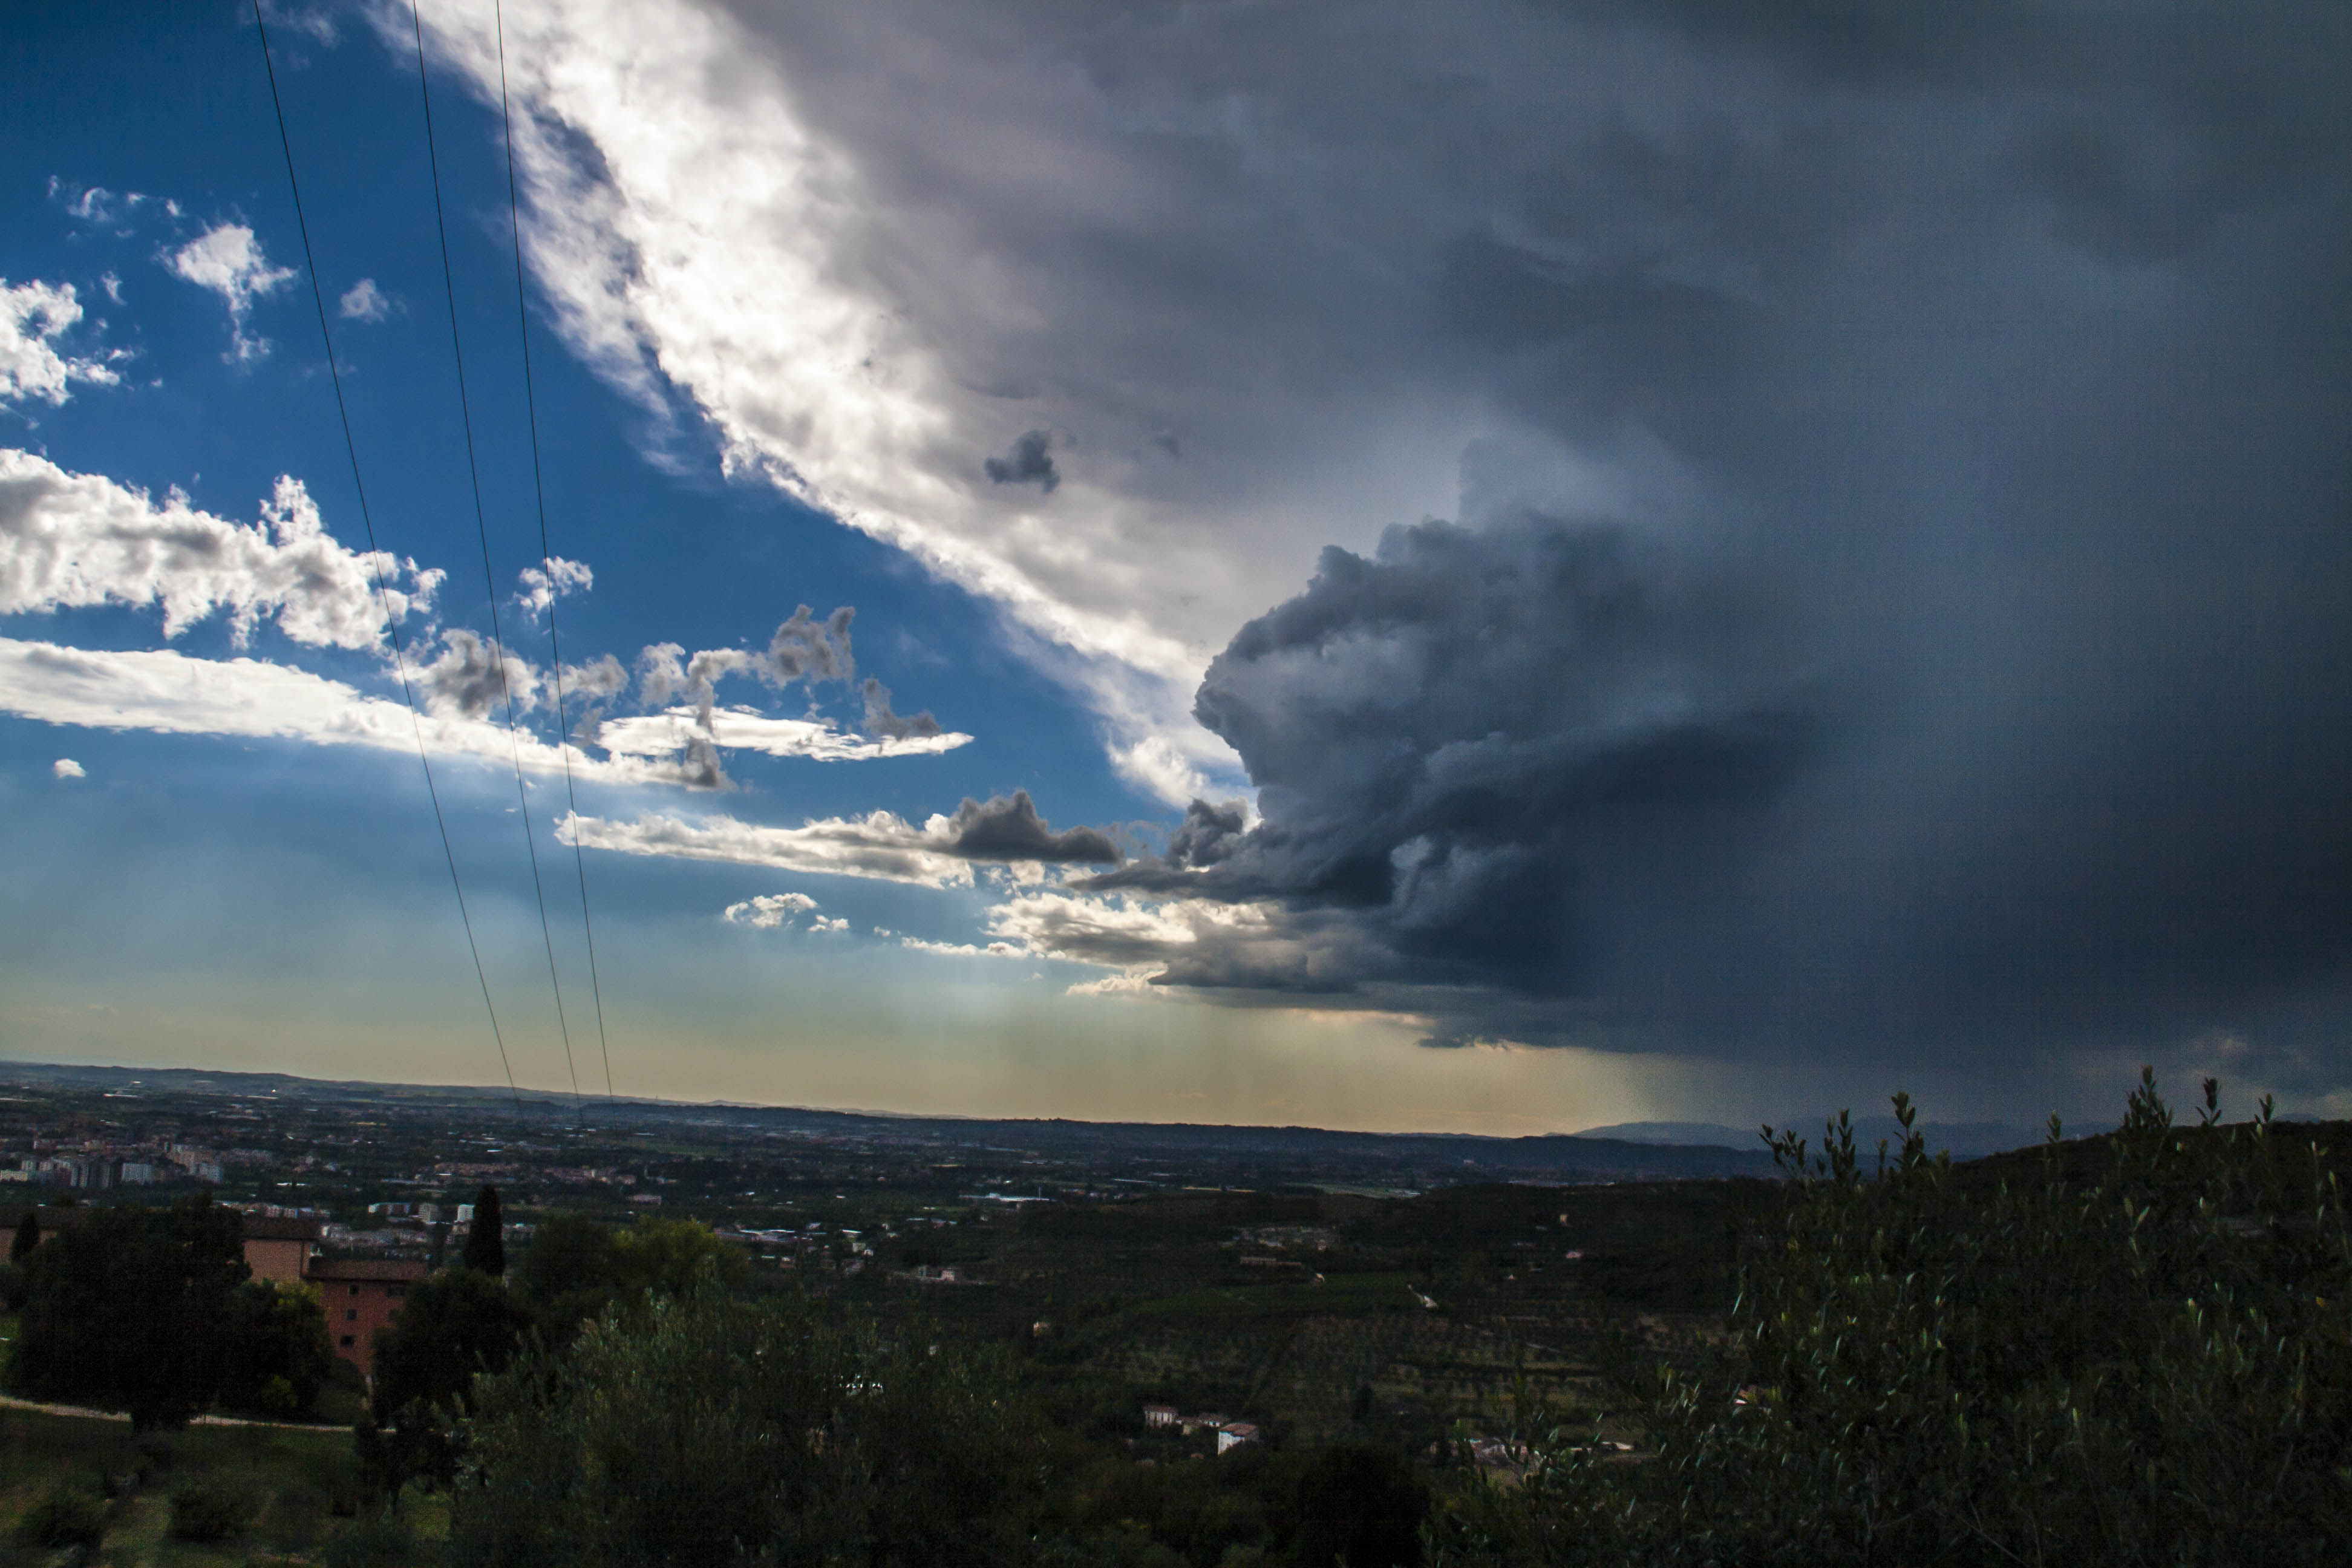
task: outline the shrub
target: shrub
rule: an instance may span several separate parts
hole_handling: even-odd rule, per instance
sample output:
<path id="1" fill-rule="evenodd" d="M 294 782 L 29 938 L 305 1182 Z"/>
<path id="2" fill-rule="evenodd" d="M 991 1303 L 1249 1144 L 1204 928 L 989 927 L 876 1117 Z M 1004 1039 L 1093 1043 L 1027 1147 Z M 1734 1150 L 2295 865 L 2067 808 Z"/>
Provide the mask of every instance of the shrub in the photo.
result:
<path id="1" fill-rule="evenodd" d="M 325 1568 L 384 1568 L 415 1561 L 417 1542 L 407 1522 L 388 1510 L 359 1519 L 330 1534 L 322 1552 Z"/>
<path id="2" fill-rule="evenodd" d="M 2051 1141 L 2035 1166 L 2009 1159 L 1974 1171 L 1926 1156 L 1907 1098 L 1895 1097 L 1902 1147 L 1868 1167 L 1843 1115 L 1818 1152 L 1790 1134 L 1773 1144 L 1790 1183 L 1785 1209 L 1755 1240 L 1733 1316 L 1733 1349 L 1713 1365 L 1652 1373 L 1643 1393 L 1649 1455 L 1627 1464 L 1572 1433 L 1553 1434 L 1543 1464 L 1520 1489 L 1474 1489 L 1436 1532 L 1445 1563 L 2297 1563 L 2344 1560 L 2352 1521 L 2352 1238 L 2326 1149 L 2270 1121 L 2221 1128 L 2211 1079 L 2201 1128 L 2179 1129 L 2146 1073 L 2103 1151 Z"/>
<path id="3" fill-rule="evenodd" d="M 463 1479 L 453 1493 L 448 1559 L 456 1565 L 720 1563 L 757 1561 L 927 1563 L 940 1568 L 1016 1561 L 1024 1552 L 1038 1481 L 1030 1436 L 1002 1366 L 987 1358 L 828 1321 L 812 1303 L 792 1299 L 756 1305 L 729 1299 L 710 1268 L 697 1291 L 592 1324 L 567 1355 L 526 1357 L 506 1374 L 476 1383 Z"/>
<path id="4" fill-rule="evenodd" d="M 244 1528 L 253 1513 L 251 1500 L 239 1490 L 215 1483 L 190 1482 L 174 1489 L 170 1497 L 169 1533 L 173 1540 L 198 1542 L 217 1542 L 233 1537 Z"/>
<path id="5" fill-rule="evenodd" d="M 50 1549 L 73 1546 L 95 1549 L 101 1538 L 105 1522 L 100 1500 L 79 1490 L 59 1486 L 36 1500 L 19 1520 L 15 1535 L 22 1545 Z"/>

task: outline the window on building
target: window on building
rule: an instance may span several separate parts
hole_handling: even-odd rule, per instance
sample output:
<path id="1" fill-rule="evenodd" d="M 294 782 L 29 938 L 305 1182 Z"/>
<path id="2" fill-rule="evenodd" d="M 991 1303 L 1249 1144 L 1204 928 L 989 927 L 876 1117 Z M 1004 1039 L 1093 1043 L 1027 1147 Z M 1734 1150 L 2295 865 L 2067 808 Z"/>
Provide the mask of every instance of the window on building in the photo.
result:
<path id="1" fill-rule="evenodd" d="M 359 1296 L 361 1289 L 358 1284 L 354 1283 L 348 1286 L 348 1295 L 354 1297 Z"/>
<path id="2" fill-rule="evenodd" d="M 355 1322 L 359 1315 L 356 1308 L 346 1310 L 346 1321 Z"/>
<path id="3" fill-rule="evenodd" d="M 341 1335 L 340 1343 L 342 1348 L 353 1348 L 355 1344 L 355 1336 L 351 1334 Z"/>

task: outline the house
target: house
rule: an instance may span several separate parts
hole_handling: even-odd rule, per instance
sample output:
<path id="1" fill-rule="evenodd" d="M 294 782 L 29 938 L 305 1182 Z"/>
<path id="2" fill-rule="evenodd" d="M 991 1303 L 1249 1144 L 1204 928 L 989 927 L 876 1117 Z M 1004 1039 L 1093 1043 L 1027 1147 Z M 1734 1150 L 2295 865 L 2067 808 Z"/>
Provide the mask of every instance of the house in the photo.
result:
<path id="1" fill-rule="evenodd" d="M 245 1259 L 254 1278 L 282 1283 L 299 1283 L 309 1278 L 310 1267 L 320 1252 L 321 1225 L 318 1220 L 247 1215 L 243 1225 Z"/>
<path id="2" fill-rule="evenodd" d="M 373 1352 L 378 1334 L 397 1321 L 408 1289 L 428 1277 L 427 1264 L 411 1259 L 311 1258 L 305 1278 L 320 1290 L 335 1354 L 355 1365 L 365 1375 L 373 1373 Z"/>
<path id="3" fill-rule="evenodd" d="M 1176 1426 L 1181 1415 L 1176 1406 L 1163 1404 L 1150 1404 L 1143 1407 L 1143 1416 L 1148 1426 L 1154 1428 L 1165 1428 Z"/>
<path id="4" fill-rule="evenodd" d="M 1253 1423 L 1236 1420 L 1225 1423 L 1217 1428 L 1217 1452 L 1222 1455 L 1237 1447 L 1258 1442 L 1260 1429 Z"/>

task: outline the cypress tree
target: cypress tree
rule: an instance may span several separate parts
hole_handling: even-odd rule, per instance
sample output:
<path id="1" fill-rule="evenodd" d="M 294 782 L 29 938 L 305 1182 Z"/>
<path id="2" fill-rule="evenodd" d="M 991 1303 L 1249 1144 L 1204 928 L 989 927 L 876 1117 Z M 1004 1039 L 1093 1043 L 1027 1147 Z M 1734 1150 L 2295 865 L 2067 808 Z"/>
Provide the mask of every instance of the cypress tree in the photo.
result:
<path id="1" fill-rule="evenodd" d="M 12 1241 L 9 1255 L 10 1263 L 22 1263 L 38 1245 L 40 1240 L 40 1229 L 37 1215 L 28 1211 L 22 1218 Z"/>
<path id="2" fill-rule="evenodd" d="M 463 1267 L 501 1279 L 506 1268 L 499 1193 L 494 1185 L 485 1184 L 477 1195 L 471 1226 L 463 1253 Z"/>

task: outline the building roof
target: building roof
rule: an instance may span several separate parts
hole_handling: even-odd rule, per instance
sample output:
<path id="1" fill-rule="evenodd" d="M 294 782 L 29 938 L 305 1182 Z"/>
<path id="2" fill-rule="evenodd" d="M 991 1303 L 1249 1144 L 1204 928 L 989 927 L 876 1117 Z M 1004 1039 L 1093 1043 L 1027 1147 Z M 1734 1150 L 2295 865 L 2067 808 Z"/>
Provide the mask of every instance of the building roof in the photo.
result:
<path id="1" fill-rule="evenodd" d="M 321 1233 L 321 1222 L 316 1219 L 288 1216 L 248 1215 L 244 1217 L 243 1233 L 246 1240 L 282 1240 L 318 1241 Z"/>
<path id="2" fill-rule="evenodd" d="M 312 1260 L 306 1272 L 306 1278 L 316 1280 L 413 1282 L 425 1279 L 431 1270 L 424 1261 L 410 1259 L 364 1258 L 318 1258 Z"/>

